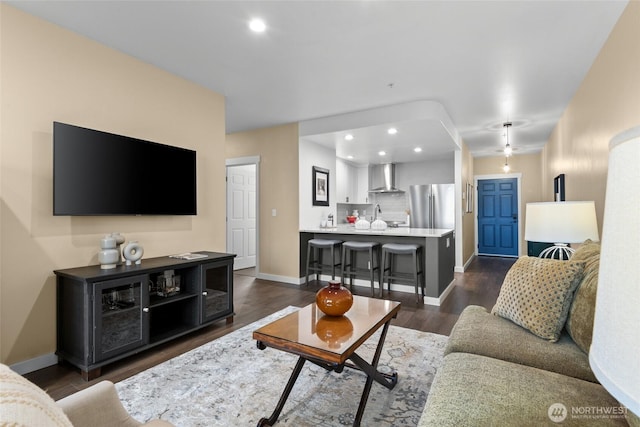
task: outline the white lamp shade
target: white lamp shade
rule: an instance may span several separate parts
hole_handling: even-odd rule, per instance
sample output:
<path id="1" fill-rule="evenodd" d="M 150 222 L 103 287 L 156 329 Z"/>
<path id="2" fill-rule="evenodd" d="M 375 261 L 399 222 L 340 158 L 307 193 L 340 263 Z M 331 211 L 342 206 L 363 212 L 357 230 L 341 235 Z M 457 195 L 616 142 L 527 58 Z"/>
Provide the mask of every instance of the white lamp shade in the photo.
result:
<path id="1" fill-rule="evenodd" d="M 640 416 L 640 125 L 611 139 L 600 264 L 593 337 L 589 355 L 590 365 L 600 383 L 623 405 L 636 414 Z"/>
<path id="2" fill-rule="evenodd" d="M 593 201 L 572 201 L 568 202 L 551 202 L 527 203 L 526 208 L 525 240 L 536 242 L 559 243 L 581 243 L 588 239 L 599 242 L 599 237 L 596 218 L 595 205 Z"/>

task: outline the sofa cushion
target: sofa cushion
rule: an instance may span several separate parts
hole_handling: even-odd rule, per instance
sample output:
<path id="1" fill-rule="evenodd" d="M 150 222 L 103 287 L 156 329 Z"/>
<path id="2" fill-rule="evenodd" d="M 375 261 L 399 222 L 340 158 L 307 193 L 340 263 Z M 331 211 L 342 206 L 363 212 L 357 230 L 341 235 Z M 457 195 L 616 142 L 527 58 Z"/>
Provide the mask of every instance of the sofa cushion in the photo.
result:
<path id="1" fill-rule="evenodd" d="M 587 240 L 579 247 L 571 259 L 575 261 L 581 261 L 585 263 L 583 278 L 580 284 L 575 292 L 568 316 L 566 326 L 567 331 L 579 347 L 588 354 L 592 339 L 593 326 L 595 311 L 595 304 L 598 281 L 598 277 L 600 253 L 600 244 Z"/>
<path id="2" fill-rule="evenodd" d="M 573 294 L 583 276 L 584 262 L 566 261 L 525 256 L 518 259 L 505 276 L 496 304 L 493 308 L 492 313 L 508 319 L 525 328 L 542 338 L 547 339 L 553 342 L 557 341 L 566 321 Z"/>
<path id="3" fill-rule="evenodd" d="M 76 426 L 111 427 L 135 427 L 139 426 L 150 427 L 171 427 L 174 425 L 164 420 L 152 420 L 143 424 L 131 417 L 122 404 L 117 393 L 115 386 L 111 381 L 104 380 L 57 401 L 56 403 L 64 412 L 72 422 Z"/>
<path id="4" fill-rule="evenodd" d="M 483 307 L 477 306 L 468 306 L 461 314 L 451 333 L 444 353 L 463 352 L 486 356 L 550 371 L 592 382 L 597 382 L 589 364 L 588 357 L 571 339 L 567 332 L 563 331 L 559 339 L 555 344 L 534 335 L 527 330 L 506 319 L 492 315 Z"/>
<path id="5" fill-rule="evenodd" d="M 594 410 L 600 408 L 605 411 L 621 413 L 624 409 L 601 385 L 547 371 L 473 354 L 463 353 L 452 353 L 445 356 L 443 364 L 439 369 L 430 390 L 425 408 L 418 424 L 419 427 L 436 426 L 440 427 L 481 426 L 532 426 L 555 425 L 551 420 L 552 415 L 562 415 L 559 411 L 554 413 L 554 408 L 566 408 L 564 421 L 557 425 L 568 426 L 627 426 L 625 415 L 597 415 Z"/>
<path id="6" fill-rule="evenodd" d="M 11 370 L 8 366 L 0 364 L 0 426 L 40 426 L 73 427 L 71 423 L 62 410 L 47 393 L 20 375 Z"/>

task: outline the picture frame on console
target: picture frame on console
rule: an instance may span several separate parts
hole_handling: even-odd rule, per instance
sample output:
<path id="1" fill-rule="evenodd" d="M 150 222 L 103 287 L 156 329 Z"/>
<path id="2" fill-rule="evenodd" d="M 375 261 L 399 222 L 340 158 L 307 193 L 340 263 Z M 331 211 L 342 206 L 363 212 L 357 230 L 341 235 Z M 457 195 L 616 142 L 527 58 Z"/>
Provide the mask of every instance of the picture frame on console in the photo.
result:
<path id="1" fill-rule="evenodd" d="M 313 206 L 329 206 L 329 170 L 315 166 L 312 166 L 312 202 Z"/>

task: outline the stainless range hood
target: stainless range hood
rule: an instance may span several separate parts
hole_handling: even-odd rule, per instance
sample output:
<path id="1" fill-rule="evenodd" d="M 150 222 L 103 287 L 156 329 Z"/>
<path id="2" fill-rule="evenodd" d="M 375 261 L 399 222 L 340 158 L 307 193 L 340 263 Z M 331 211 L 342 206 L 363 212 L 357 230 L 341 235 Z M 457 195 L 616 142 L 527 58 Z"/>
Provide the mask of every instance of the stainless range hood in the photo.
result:
<path id="1" fill-rule="evenodd" d="M 404 193 L 404 191 L 395 187 L 395 169 L 396 165 L 391 163 L 375 165 L 369 165 L 369 193 Z"/>

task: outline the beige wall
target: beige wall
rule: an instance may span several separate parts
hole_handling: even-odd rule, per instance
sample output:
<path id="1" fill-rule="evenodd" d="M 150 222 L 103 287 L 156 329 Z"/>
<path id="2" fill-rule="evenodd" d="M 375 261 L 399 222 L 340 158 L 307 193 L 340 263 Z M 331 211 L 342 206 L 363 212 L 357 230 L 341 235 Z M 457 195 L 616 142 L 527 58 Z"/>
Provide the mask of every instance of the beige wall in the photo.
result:
<path id="1" fill-rule="evenodd" d="M 510 174 L 521 174 L 520 191 L 520 208 L 521 216 L 519 225 L 521 254 L 526 255 L 527 251 L 526 242 L 524 239 L 524 226 L 526 219 L 526 203 L 542 201 L 542 192 L 540 183 L 541 177 L 541 153 L 536 154 L 522 155 L 516 155 L 509 158 Z M 480 157 L 474 159 L 474 167 L 473 171 L 475 176 L 490 175 L 498 176 L 505 175 L 503 168 L 505 161 L 504 157 Z"/>
<path id="2" fill-rule="evenodd" d="M 469 213 L 465 212 L 467 200 L 466 189 L 467 183 L 474 186 L 474 160 L 466 144 L 463 141 L 462 146 L 462 169 L 461 167 L 462 177 L 461 182 L 462 186 L 461 190 L 464 198 L 462 201 L 462 235 L 463 245 L 462 250 L 463 266 L 469 261 L 475 253 L 475 207 L 473 212 Z"/>
<path id="3" fill-rule="evenodd" d="M 566 200 L 595 200 L 599 227 L 601 232 L 604 207 L 608 154 L 608 144 L 611 138 L 623 130 L 640 124 L 640 2 L 632 1 L 628 5 L 590 69 L 588 73 L 552 134 L 542 153 L 544 200 L 548 201 L 553 200 L 553 178 L 561 173 L 565 173 Z"/>
<path id="4" fill-rule="evenodd" d="M 12 364 L 55 352 L 55 288 L 54 269 L 96 264 L 100 237 L 105 233 L 120 230 L 128 240 L 139 240 L 145 251 L 145 257 L 161 256 L 184 251 L 204 250 L 225 251 L 224 211 L 225 189 L 224 183 L 225 163 L 221 155 L 224 145 L 224 97 L 101 45 L 0 3 L 1 70 L 0 153 L 0 259 L 0 362 Z M 54 120 L 197 150 L 198 215 L 183 217 L 52 217 L 52 124 Z"/>
<path id="5" fill-rule="evenodd" d="M 259 266 L 259 277 L 269 278 L 288 282 L 295 281 L 299 284 L 299 245 L 298 220 L 299 204 L 298 183 L 299 179 L 298 162 L 298 124 L 291 124 L 264 129 L 230 134 L 226 137 L 226 159 L 251 156 L 260 156 L 259 197 L 259 244 L 258 248 Z M 276 209 L 277 216 L 272 216 L 272 209 Z"/>

